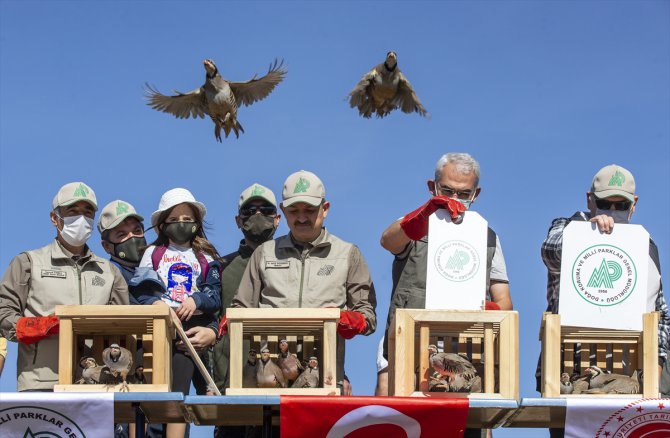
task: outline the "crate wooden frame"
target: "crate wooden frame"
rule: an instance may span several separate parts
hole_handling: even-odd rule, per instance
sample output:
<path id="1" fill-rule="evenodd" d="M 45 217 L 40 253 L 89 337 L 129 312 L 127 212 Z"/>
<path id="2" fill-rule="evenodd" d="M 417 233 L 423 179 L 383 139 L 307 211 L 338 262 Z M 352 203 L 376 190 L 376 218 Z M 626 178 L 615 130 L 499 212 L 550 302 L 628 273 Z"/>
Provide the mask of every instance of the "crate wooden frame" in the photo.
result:
<path id="1" fill-rule="evenodd" d="M 60 322 L 59 335 L 59 381 L 53 390 L 57 392 L 119 392 L 121 384 L 114 385 L 94 384 L 75 384 L 75 368 L 78 364 L 76 345 L 79 338 L 93 339 L 93 355 L 98 362 L 101 358 L 104 343 L 123 343 L 135 355 L 138 339 L 142 340 L 144 363 L 144 373 L 151 384 L 129 384 L 129 392 L 169 392 L 171 388 L 171 345 L 176 333 L 170 315 L 170 309 L 166 306 L 110 305 L 61 305 L 56 307 L 55 313 Z"/>
<path id="2" fill-rule="evenodd" d="M 340 315 L 340 308 L 229 308 L 225 311 L 228 323 L 230 342 L 230 387 L 226 389 L 226 395 L 339 395 L 340 391 L 336 384 L 337 348 L 337 326 Z M 243 365 L 246 360 L 243 356 L 243 343 L 245 339 L 257 344 L 259 337 L 276 341 L 279 334 L 291 340 L 300 337 L 321 341 L 319 368 L 321 375 L 321 388 L 242 388 Z"/>
<path id="3" fill-rule="evenodd" d="M 540 339 L 542 343 L 541 360 L 542 375 L 541 380 L 541 392 L 543 397 L 615 397 L 630 398 L 631 394 L 560 394 L 560 375 L 564 367 L 574 367 L 573 350 L 576 343 L 583 343 L 580 364 L 580 372 L 590 365 L 590 348 L 584 348 L 584 344 L 596 345 L 596 365 L 603 369 L 607 368 L 606 364 L 607 344 L 611 345 L 612 351 L 613 373 L 624 373 L 621 361 L 625 349 L 629 350 L 629 359 L 634 369 L 642 368 L 644 377 L 641 391 L 644 398 L 659 397 L 658 352 L 658 332 L 659 312 L 651 312 L 642 314 L 643 324 L 643 331 L 571 327 L 561 326 L 560 315 L 544 312 L 540 332 Z M 562 345 L 564 349 L 563 363 L 561 363 L 561 349 Z"/>
<path id="4" fill-rule="evenodd" d="M 413 396 L 486 398 L 517 399 L 519 395 L 518 380 L 518 312 L 512 311 L 396 309 L 394 326 L 389 331 L 389 394 L 397 396 Z M 427 347 L 434 336 L 458 338 L 460 352 L 467 341 L 481 344 L 483 356 L 492 360 L 484 360 L 483 393 L 448 393 L 428 392 L 427 371 L 430 367 Z M 418 384 L 415 387 L 415 373 L 418 361 Z M 498 378 L 496 382 L 494 366 L 498 364 Z M 498 393 L 494 390 L 496 383 L 499 385 Z"/>

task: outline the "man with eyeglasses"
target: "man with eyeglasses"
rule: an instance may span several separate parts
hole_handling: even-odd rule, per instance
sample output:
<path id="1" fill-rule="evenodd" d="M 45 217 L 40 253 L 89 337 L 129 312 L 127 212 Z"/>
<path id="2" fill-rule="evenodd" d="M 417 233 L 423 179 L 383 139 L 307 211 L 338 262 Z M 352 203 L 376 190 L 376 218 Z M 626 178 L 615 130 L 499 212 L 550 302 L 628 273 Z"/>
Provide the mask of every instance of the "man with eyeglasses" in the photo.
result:
<path id="1" fill-rule="evenodd" d="M 558 314 L 561 261 L 564 228 L 572 221 L 588 221 L 596 224 L 601 233 L 611 233 L 616 224 L 628 224 L 631 218 L 638 200 L 635 190 L 635 181 L 633 175 L 625 168 L 613 164 L 601 168 L 593 179 L 590 191 L 586 193 L 587 207 L 588 211 L 579 211 L 569 218 L 558 218 L 553 220 L 541 249 L 542 259 L 548 270 L 547 295 L 547 311 Z M 670 324 L 667 307 L 662 290 L 658 250 L 654 242 L 650 239 L 649 244 L 650 270 L 647 293 L 649 297 L 655 299 L 655 309 L 660 312 L 659 327 L 659 348 L 658 352 L 659 372 L 665 365 L 661 378 L 661 392 L 666 396 L 668 392 L 667 384 L 669 376 L 667 365 L 667 353 L 669 348 Z M 551 429 L 551 437 L 563 437 L 563 429 Z M 540 391 L 541 370 L 539 362 L 536 374 L 538 391 Z M 579 354 L 578 349 L 575 349 L 575 354 Z"/>
<path id="2" fill-rule="evenodd" d="M 86 243 L 92 233 L 97 203 L 95 194 L 89 186 L 82 182 L 73 182 L 63 185 L 53 199 L 50 219 L 57 232 L 56 238 L 47 246 L 19 254 L 11 262 L 0 285 L 0 335 L 19 343 L 17 362 L 17 386 L 19 391 L 51 391 L 58 380 L 58 320 L 54 315 L 56 305 L 87 304 L 128 304 L 128 288 L 119 270 L 108 261 L 93 254 Z"/>
<path id="3" fill-rule="evenodd" d="M 359 334 L 368 335 L 374 332 L 376 327 L 376 296 L 368 268 L 359 249 L 353 244 L 343 241 L 330 233 L 323 225 L 331 204 L 325 198 L 325 189 L 320 179 L 313 172 L 300 171 L 288 176 L 283 187 L 281 208 L 291 233 L 262 244 L 253 254 L 242 277 L 239 288 L 233 302 L 234 307 L 314 308 L 331 307 L 341 308 L 340 320 L 337 329 L 339 335 L 337 341 L 337 383 L 342 389 L 344 395 L 350 395 L 350 388 L 344 374 L 344 339 L 349 339 Z"/>

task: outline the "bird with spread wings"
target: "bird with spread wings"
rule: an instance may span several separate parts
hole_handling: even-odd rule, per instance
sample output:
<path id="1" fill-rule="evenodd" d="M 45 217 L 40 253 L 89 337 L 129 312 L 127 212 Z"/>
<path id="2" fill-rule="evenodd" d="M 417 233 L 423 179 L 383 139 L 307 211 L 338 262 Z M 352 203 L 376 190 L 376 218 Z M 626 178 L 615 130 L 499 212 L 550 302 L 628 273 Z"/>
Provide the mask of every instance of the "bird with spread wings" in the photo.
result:
<path id="1" fill-rule="evenodd" d="M 275 60 L 270 66 L 267 74 L 259 79 L 255 75 L 251 80 L 244 82 L 231 82 L 223 78 L 212 60 L 206 59 L 203 63 L 206 73 L 205 83 L 200 87 L 187 93 L 175 91 L 175 95 L 169 96 L 163 95 L 155 88 L 147 84 L 146 89 L 147 104 L 154 109 L 171 114 L 180 119 L 210 117 L 215 125 L 215 138 L 221 143 L 221 129 L 223 129 L 226 139 L 232 130 L 239 139 L 239 132 L 244 133 L 244 129 L 237 119 L 237 112 L 240 105 L 248 106 L 267 97 L 284 78 L 287 73 L 282 61 Z"/>

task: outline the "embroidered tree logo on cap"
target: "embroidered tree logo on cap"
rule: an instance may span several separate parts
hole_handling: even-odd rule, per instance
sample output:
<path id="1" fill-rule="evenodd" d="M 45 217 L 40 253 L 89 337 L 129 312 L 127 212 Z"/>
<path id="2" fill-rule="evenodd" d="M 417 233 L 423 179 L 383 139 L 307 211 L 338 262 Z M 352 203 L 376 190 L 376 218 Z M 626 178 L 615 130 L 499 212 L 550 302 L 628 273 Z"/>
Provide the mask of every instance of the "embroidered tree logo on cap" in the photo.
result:
<path id="1" fill-rule="evenodd" d="M 294 193 L 303 193 L 307 191 L 307 190 L 310 186 L 310 181 L 302 177 L 300 177 L 295 186 L 293 194 Z"/>
<path id="2" fill-rule="evenodd" d="M 621 187 L 625 181 L 625 177 L 622 173 L 617 170 L 611 178 L 608 184 L 608 186 L 616 186 L 614 185 Z"/>
<path id="3" fill-rule="evenodd" d="M 265 189 L 263 187 L 256 185 L 252 188 L 251 196 L 259 196 L 265 193 Z"/>
<path id="4" fill-rule="evenodd" d="M 129 207 L 126 203 L 122 202 L 118 202 L 117 205 L 116 210 L 116 214 L 119 215 L 126 213 L 128 213 L 129 209 Z"/>
<path id="5" fill-rule="evenodd" d="M 89 193 L 89 189 L 84 184 L 80 184 L 74 192 L 73 196 L 76 197 L 87 197 Z"/>

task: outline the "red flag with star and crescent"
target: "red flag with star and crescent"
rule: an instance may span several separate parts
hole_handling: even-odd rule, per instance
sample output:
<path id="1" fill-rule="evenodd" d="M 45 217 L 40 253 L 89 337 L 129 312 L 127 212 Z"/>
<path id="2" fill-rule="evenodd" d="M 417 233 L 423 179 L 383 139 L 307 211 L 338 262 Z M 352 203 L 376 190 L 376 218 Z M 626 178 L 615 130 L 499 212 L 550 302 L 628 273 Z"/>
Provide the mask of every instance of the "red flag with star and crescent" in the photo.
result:
<path id="1" fill-rule="evenodd" d="M 466 425 L 469 403 L 467 398 L 376 397 L 294 396 L 281 396 L 280 409 L 281 438 L 296 438 L 308 436 L 318 438 L 389 438 L 396 437 L 419 438 L 429 438 L 462 437 Z"/>

